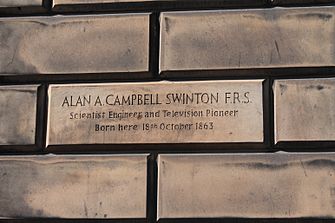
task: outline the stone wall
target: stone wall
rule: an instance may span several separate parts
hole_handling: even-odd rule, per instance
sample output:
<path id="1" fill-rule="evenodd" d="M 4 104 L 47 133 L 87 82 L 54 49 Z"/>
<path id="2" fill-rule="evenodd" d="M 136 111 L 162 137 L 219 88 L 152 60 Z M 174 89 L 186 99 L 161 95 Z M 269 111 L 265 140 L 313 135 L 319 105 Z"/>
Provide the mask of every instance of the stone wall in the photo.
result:
<path id="1" fill-rule="evenodd" d="M 335 218 L 335 2 L 330 0 L 211 0 L 205 1 L 97 0 L 0 0 L 0 221 L 7 222 L 164 222 L 168 223 L 261 222 L 332 222 Z"/>

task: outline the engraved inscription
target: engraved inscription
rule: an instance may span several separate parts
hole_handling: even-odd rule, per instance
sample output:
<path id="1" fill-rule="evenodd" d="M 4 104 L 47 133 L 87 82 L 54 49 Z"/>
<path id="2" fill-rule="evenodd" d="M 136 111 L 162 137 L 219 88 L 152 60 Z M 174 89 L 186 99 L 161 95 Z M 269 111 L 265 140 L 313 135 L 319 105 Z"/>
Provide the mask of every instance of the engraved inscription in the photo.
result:
<path id="1" fill-rule="evenodd" d="M 212 81 L 190 82 L 169 82 L 106 84 L 50 85 L 49 93 L 48 145 L 62 144 L 121 143 L 173 143 L 196 142 L 263 142 L 262 80 L 247 81 Z"/>

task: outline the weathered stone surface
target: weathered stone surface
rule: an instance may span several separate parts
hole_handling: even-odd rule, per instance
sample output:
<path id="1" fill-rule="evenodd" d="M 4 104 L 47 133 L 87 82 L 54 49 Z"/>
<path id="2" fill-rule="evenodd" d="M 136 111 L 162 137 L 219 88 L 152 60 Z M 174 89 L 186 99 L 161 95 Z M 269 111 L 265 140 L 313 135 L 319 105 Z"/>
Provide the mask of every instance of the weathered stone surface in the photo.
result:
<path id="1" fill-rule="evenodd" d="M 76 16 L 31 17 L 21 18 L 4 18 L 0 19 L 0 40 L 2 44 L 0 46 L 0 74 L 47 74 L 51 73 L 55 74 L 62 73 L 66 74 L 75 73 L 94 73 L 117 72 L 135 72 L 148 71 L 149 63 L 149 14 L 124 14 L 122 15 L 98 15 Z"/>
<path id="2" fill-rule="evenodd" d="M 49 107 L 47 145 L 72 144 L 139 143 L 176 143 L 199 142 L 263 142 L 263 117 L 262 94 L 262 80 L 244 80 L 232 81 L 170 82 L 95 84 L 49 85 Z"/>
<path id="3" fill-rule="evenodd" d="M 16 7 L 33 6 L 42 6 L 43 4 L 43 0 L 0 0 L 0 8 L 3 7 Z"/>
<path id="4" fill-rule="evenodd" d="M 91 156 L 79 155 L 59 156 L 49 155 L 47 156 L 16 156 L 0 157 L 0 174 L 1 178 L 0 197 L 0 216 L 4 218 L 29 217 L 82 218 L 145 218 L 146 214 L 146 155 L 121 155 Z"/>
<path id="5" fill-rule="evenodd" d="M 276 142 L 283 141 L 306 141 L 304 140 L 317 141 L 322 140 L 331 141 L 335 141 L 335 78 L 331 78 L 327 79 L 314 79 L 280 80 L 276 80 L 274 83 L 275 105 L 275 138 Z"/>
<path id="6" fill-rule="evenodd" d="M 76 5 L 76 10 L 78 10 L 77 6 L 83 5 L 98 4 L 112 4 L 110 5 L 121 3 L 138 3 L 142 2 L 147 3 L 151 2 L 152 3 L 159 3 L 161 7 L 163 5 L 161 4 L 169 3 L 173 3 L 172 5 L 176 8 L 176 4 L 180 3 L 185 6 L 185 0 L 179 1 L 181 0 L 53 0 L 53 7 L 57 9 L 61 8 L 62 10 L 66 9 L 61 6 L 71 6 Z M 237 6 L 248 5 L 264 5 L 266 1 L 267 0 L 250 0 L 246 2 L 242 0 L 220 0 L 222 1 L 212 0 L 207 1 L 199 0 L 194 0 L 190 1 L 193 6 L 196 5 L 194 4 L 204 6 L 208 4 L 209 4 L 213 7 L 213 4 L 220 5 L 232 6 L 233 5 Z M 103 7 L 107 7 L 106 5 Z M 150 7 L 152 6 L 151 4 Z"/>
<path id="7" fill-rule="evenodd" d="M 129 2 L 139 2 L 154 1 L 152 0 L 54 0 L 53 3 L 54 6 L 60 5 L 75 4 L 90 4 L 107 3 L 112 3 Z"/>
<path id="8" fill-rule="evenodd" d="M 37 85 L 29 85 L 23 86 L 18 85 L 16 86 L 0 86 L 0 145 L 31 145 L 35 144 L 36 121 L 37 99 Z"/>
<path id="9" fill-rule="evenodd" d="M 334 41 L 335 7 L 305 7 L 303 8 L 283 8 L 213 11 L 195 12 L 166 12 L 161 15 L 161 28 L 160 71 L 187 70 L 255 68 L 288 67 L 304 67 L 335 66 Z"/>
<path id="10" fill-rule="evenodd" d="M 284 218 L 307 217 L 324 217 L 335 218 L 335 153 L 275 153 L 273 154 L 225 154 L 160 155 L 158 161 L 159 169 L 158 196 L 158 218 L 189 218 L 234 217 L 257 218 Z"/>

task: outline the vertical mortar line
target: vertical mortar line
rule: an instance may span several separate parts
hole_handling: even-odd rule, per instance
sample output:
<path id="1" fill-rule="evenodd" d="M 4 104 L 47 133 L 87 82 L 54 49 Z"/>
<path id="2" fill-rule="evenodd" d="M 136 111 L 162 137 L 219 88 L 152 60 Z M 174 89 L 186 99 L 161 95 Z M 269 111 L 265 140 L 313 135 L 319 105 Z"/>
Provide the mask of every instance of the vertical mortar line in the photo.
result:
<path id="1" fill-rule="evenodd" d="M 45 98 L 42 98 L 43 102 L 43 112 L 41 115 L 42 121 L 40 126 L 42 129 L 42 136 L 41 134 L 42 139 L 42 143 L 41 147 L 43 153 L 44 152 L 46 151 L 46 142 L 48 122 L 47 120 L 48 118 L 48 111 L 49 113 L 48 104 L 48 91 L 49 83 L 44 83 L 43 86 L 43 97 Z"/>
<path id="2" fill-rule="evenodd" d="M 156 161 L 157 157 L 157 153 L 153 151 L 148 158 L 147 193 L 147 223 L 155 223 L 157 214 L 157 166 Z M 149 47 L 150 45 L 149 54 L 149 66 L 150 72 L 152 76 L 152 79 L 160 79 L 159 70 L 159 40 L 160 36 L 159 29 L 159 11 L 152 11 L 152 14 L 150 16 L 150 39 L 149 37 L 150 42 Z"/>
<path id="3" fill-rule="evenodd" d="M 159 28 L 159 18 L 160 12 L 155 10 L 154 10 L 150 16 L 150 35 L 149 39 L 150 43 L 149 46 L 150 47 L 149 52 L 149 69 L 153 79 L 160 79 L 159 70 L 159 41 L 160 37 Z"/>
<path id="4" fill-rule="evenodd" d="M 157 164 L 156 162 L 157 158 L 157 154 L 158 153 L 155 152 L 151 153 L 147 160 L 148 160 L 147 171 L 147 222 L 150 223 L 154 223 L 156 222 L 157 208 Z"/>
<path id="5" fill-rule="evenodd" d="M 269 104 L 269 144 L 271 152 L 276 150 L 274 140 L 275 129 L 274 128 L 274 107 L 274 96 L 273 87 L 274 79 L 276 78 L 270 77 L 269 78 L 268 86 Z"/>
<path id="6" fill-rule="evenodd" d="M 47 87 L 43 84 L 42 84 L 38 87 L 37 96 L 37 104 L 36 121 L 36 125 L 35 129 L 36 133 L 35 141 L 36 141 L 37 151 L 39 152 L 43 152 L 43 150 L 45 143 L 45 134 L 44 136 L 45 129 L 44 122 L 45 122 L 44 118 L 46 111 L 45 113 L 46 107 L 46 100 L 45 102 L 46 95 L 46 91 Z"/>
<path id="7" fill-rule="evenodd" d="M 47 10 L 47 14 L 50 15 L 52 14 L 52 8 L 53 0 L 43 0 L 43 7 Z"/>
<path id="8" fill-rule="evenodd" d="M 272 8 L 276 7 L 276 3 L 277 5 L 276 1 L 278 0 L 265 0 L 264 3 L 266 8 Z"/>
<path id="9" fill-rule="evenodd" d="M 270 74 L 266 79 L 267 85 L 266 91 L 267 97 L 267 119 L 268 125 L 267 129 L 268 137 L 268 142 L 267 146 L 271 152 L 275 151 L 274 147 L 273 146 L 273 136 L 274 132 L 273 125 L 273 97 L 272 90 L 273 78 Z"/>
<path id="10" fill-rule="evenodd" d="M 267 78 L 265 78 L 263 82 L 263 122 L 264 140 L 265 150 L 269 150 L 270 145 L 271 147 L 271 138 L 270 127 L 271 123 L 270 112 L 270 88 L 270 80 Z M 271 151 L 273 149 L 271 148 L 270 148 Z"/>

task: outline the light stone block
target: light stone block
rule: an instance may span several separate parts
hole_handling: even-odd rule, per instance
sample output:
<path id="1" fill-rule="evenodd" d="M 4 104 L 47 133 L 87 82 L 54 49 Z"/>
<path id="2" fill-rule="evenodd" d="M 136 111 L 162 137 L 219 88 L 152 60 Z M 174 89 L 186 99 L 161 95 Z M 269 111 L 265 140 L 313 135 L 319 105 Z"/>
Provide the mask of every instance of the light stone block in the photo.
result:
<path id="1" fill-rule="evenodd" d="M 0 0 L 0 8 L 5 7 L 23 7 L 30 6 L 42 6 L 43 4 L 43 0 Z"/>
<path id="2" fill-rule="evenodd" d="M 146 163 L 147 155 L 61 155 L 57 156 L 53 155 L 45 155 L 43 156 L 4 156 L 0 157 L 0 174 L 1 178 L 0 197 L 0 216 L 3 218 L 28 218 L 32 217 L 37 218 L 41 217 L 46 218 L 146 218 L 146 176 L 147 170 Z"/>
<path id="3" fill-rule="evenodd" d="M 160 71 L 195 70 L 210 70 L 287 67 L 308 67 L 335 66 L 334 40 L 335 36 L 334 28 L 335 24 L 335 6 L 325 7 L 283 8 L 203 11 L 175 12 L 165 12 L 161 14 L 160 22 L 161 26 L 160 59 Z"/>
<path id="4" fill-rule="evenodd" d="M 262 88 L 263 80 L 231 80 L 225 81 L 158 82 L 87 84 L 50 85 L 48 94 L 49 98 L 47 137 L 47 145 L 82 144 L 120 144 L 137 143 L 141 144 L 154 143 L 208 143 L 263 142 L 263 105 Z"/>
<path id="5" fill-rule="evenodd" d="M 64 5 L 82 4 L 95 4 L 112 3 L 131 2 L 141 2 L 154 1 L 152 0 L 53 0 L 53 6 Z"/>
<path id="6" fill-rule="evenodd" d="M 277 153 L 263 154 L 188 154 L 160 155 L 158 159 L 158 219 L 165 218 L 219 218 L 223 217 L 234 218 L 320 218 L 335 218 L 335 153 Z"/>
<path id="7" fill-rule="evenodd" d="M 275 139 L 276 143 L 282 141 L 335 141 L 335 78 L 329 78 L 323 79 L 313 78 L 315 79 L 275 80 L 273 88 L 275 97 L 274 100 L 275 124 Z"/>
<path id="8" fill-rule="evenodd" d="M 38 85 L 12 85 L 10 86 L 0 86 L 0 145 L 35 145 L 37 106 L 37 93 Z"/>
<path id="9" fill-rule="evenodd" d="M 129 72 L 149 72 L 149 14 L 140 14 L 94 15 L 84 15 L 60 16 L 40 17 L 0 18 L 0 40 L 2 44 L 0 46 L 0 75 L 21 74 L 57 74 L 98 73 Z"/>

